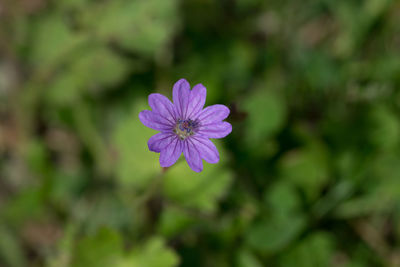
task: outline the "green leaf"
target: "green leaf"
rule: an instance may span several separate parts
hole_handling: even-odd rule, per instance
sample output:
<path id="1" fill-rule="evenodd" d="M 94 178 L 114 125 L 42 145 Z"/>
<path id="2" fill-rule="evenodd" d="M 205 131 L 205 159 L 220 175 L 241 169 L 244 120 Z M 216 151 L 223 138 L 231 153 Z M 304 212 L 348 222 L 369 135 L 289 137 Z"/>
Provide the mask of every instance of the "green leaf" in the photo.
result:
<path id="1" fill-rule="evenodd" d="M 72 255 L 74 246 L 74 242 L 76 237 L 77 231 L 77 224 L 69 223 L 64 228 L 63 236 L 57 243 L 57 252 L 47 258 L 47 262 L 46 266 L 51 267 L 67 267 L 71 266 Z"/>
<path id="2" fill-rule="evenodd" d="M 72 73 L 76 75 L 82 82 L 82 86 L 86 86 L 94 90 L 98 87 L 111 86 L 115 84 L 125 77 L 129 70 L 128 64 L 125 60 L 109 49 L 99 46 L 101 47 L 91 47 L 88 49 L 84 49 L 78 59 L 74 63 L 72 67 Z"/>
<path id="3" fill-rule="evenodd" d="M 255 146 L 263 140 L 270 137 L 278 131 L 282 127 L 286 117 L 286 112 L 287 114 L 285 103 L 282 97 L 277 93 L 271 90 L 267 90 L 259 90 L 253 93 L 247 98 L 244 101 L 244 108 L 248 114 L 246 128 L 247 132 L 246 136 L 246 140 L 249 145 Z"/>
<path id="4" fill-rule="evenodd" d="M 169 237 L 167 238 L 173 237 L 177 235 L 186 229 L 196 221 L 190 215 L 179 209 L 171 206 L 166 206 L 162 213 L 161 219 L 158 226 L 158 232 L 164 236 Z"/>
<path id="5" fill-rule="evenodd" d="M 367 38 L 370 29 L 378 19 L 381 16 L 388 10 L 393 2 L 393 0 L 368 0 L 361 3 L 345 1 L 341 3 L 332 3 L 334 6 L 333 10 L 338 18 L 338 20 L 341 25 L 341 30 L 339 33 L 335 44 L 336 52 L 344 57 L 350 57 L 352 52 L 363 44 L 360 43 Z"/>
<path id="6" fill-rule="evenodd" d="M 240 267 L 262 267 L 263 265 L 257 258 L 255 255 L 248 250 L 244 249 L 243 249 L 239 251 L 237 258 L 237 266 Z"/>
<path id="7" fill-rule="evenodd" d="M 366 0 L 364 6 L 364 14 L 366 19 L 370 24 L 389 9 L 391 5 L 394 1 L 392 0 Z"/>
<path id="8" fill-rule="evenodd" d="M 93 6 L 85 15 L 85 21 L 95 32 L 98 37 L 106 42 L 112 41 L 127 49 L 135 50 L 144 54 L 152 55 L 158 52 L 168 43 L 177 24 L 177 1 L 173 0 L 169 1 L 157 0 L 137 1 L 118 0 L 110 2 L 106 5 L 102 3 Z"/>
<path id="9" fill-rule="evenodd" d="M 369 186 L 365 188 L 363 194 L 349 199 L 336 208 L 335 215 L 341 218 L 350 218 L 367 215 L 372 213 L 377 214 L 388 212 L 395 207 L 400 200 L 400 161 L 396 152 L 392 154 L 383 154 L 375 159 L 374 161 L 368 164 L 368 174 L 377 179 L 363 181 L 365 186 L 369 184 Z"/>
<path id="10" fill-rule="evenodd" d="M 243 10 L 250 9 L 250 10 L 256 8 L 260 8 L 261 4 L 262 6 L 263 1 L 257 0 L 238 0 L 237 2 L 238 8 L 239 10 Z"/>
<path id="11" fill-rule="evenodd" d="M 2 224 L 0 224 L 0 265 L 5 264 L 5 266 L 16 267 L 27 266 L 27 264 L 22 247 L 19 241 L 12 231 Z"/>
<path id="12" fill-rule="evenodd" d="M 282 249 L 291 243 L 301 232 L 305 228 L 306 224 L 306 219 L 301 215 L 297 215 L 289 215 L 266 217 L 262 218 L 260 221 L 255 223 L 249 230 L 246 237 L 246 240 L 249 245 L 256 250 L 263 253 L 274 253 Z"/>
<path id="13" fill-rule="evenodd" d="M 279 181 L 271 186 L 264 196 L 264 202 L 266 206 L 266 210 L 270 210 L 270 216 L 262 215 L 262 218 L 251 226 L 247 234 L 247 241 L 250 246 L 263 253 L 274 253 L 289 245 L 303 230 L 306 226 L 306 217 L 301 213 L 300 206 L 301 201 L 293 185 L 285 181 Z"/>
<path id="14" fill-rule="evenodd" d="M 70 9 L 80 9 L 86 7 L 90 1 L 91 0 L 61 0 L 54 3 L 55 4 L 60 8 L 60 9 L 68 11 Z"/>
<path id="15" fill-rule="evenodd" d="M 144 126 L 140 121 L 138 115 L 141 110 L 149 109 L 144 100 L 138 100 L 132 112 L 119 122 L 113 134 L 113 143 L 115 147 L 117 155 L 116 170 L 118 181 L 123 185 L 127 185 L 135 187 L 137 189 L 142 189 L 146 187 L 155 175 L 161 172 L 158 159 L 160 157 L 156 153 L 149 151 L 147 144 L 148 139 L 157 132 Z"/>
<path id="16" fill-rule="evenodd" d="M 302 71 L 304 71 L 304 76 L 307 80 L 310 85 L 313 89 L 320 90 L 340 85 L 341 78 L 341 74 L 339 69 L 337 69 L 333 59 L 330 56 L 323 53 L 313 51 L 311 52 L 306 52 L 303 50 L 301 50 Z"/>
<path id="17" fill-rule="evenodd" d="M 267 204 L 267 207 L 272 209 L 275 214 L 281 214 L 286 215 L 293 214 L 299 211 L 301 201 L 299 197 L 297 192 L 292 184 L 285 181 L 280 181 L 271 186 L 264 196 L 265 203 Z"/>
<path id="18" fill-rule="evenodd" d="M 222 66 L 223 71 L 228 73 L 229 77 L 228 82 L 229 92 L 238 91 L 246 87 L 249 80 L 252 75 L 252 71 L 254 63 L 256 58 L 256 54 L 252 47 L 249 43 L 243 42 L 234 42 L 228 50 L 228 60 L 226 66 Z M 224 60 L 222 58 L 218 58 L 220 62 Z"/>
<path id="19" fill-rule="evenodd" d="M 39 188 L 28 188 L 30 189 L 21 190 L 18 194 L 14 196 L 8 201 L 6 206 L 1 211 L 0 217 L 5 219 L 14 226 L 18 226 L 24 223 L 26 220 L 39 217 L 43 214 L 44 210 L 44 204 L 43 197 L 42 193 Z"/>
<path id="20" fill-rule="evenodd" d="M 76 198 L 78 198 L 83 187 L 86 185 L 88 178 L 85 173 L 80 170 L 71 168 L 67 170 L 62 170 L 58 169 L 58 172 L 54 173 L 52 179 L 52 186 L 51 190 L 50 195 L 51 200 L 61 206 L 67 207 L 71 207 L 75 204 Z"/>
<path id="21" fill-rule="evenodd" d="M 60 106 L 73 105 L 82 95 L 83 88 L 82 88 L 80 80 L 71 72 L 67 72 L 58 75 L 53 82 L 49 89 L 46 93 L 46 100 L 52 105 L 56 106 Z"/>
<path id="22" fill-rule="evenodd" d="M 132 214 L 130 213 L 131 209 L 128 208 L 118 197 L 111 194 L 102 194 L 99 192 L 94 198 L 87 201 L 81 201 L 74 210 L 74 214 L 77 221 L 79 220 L 80 224 L 85 227 L 86 232 L 90 233 L 95 231 L 101 227 L 109 227 L 113 229 L 120 229 L 132 222 Z"/>
<path id="23" fill-rule="evenodd" d="M 67 59 L 70 52 L 85 39 L 83 35 L 79 35 L 72 32 L 64 20 L 63 17 L 53 13 L 53 14 L 41 17 L 41 19 L 36 21 L 33 25 L 34 38 L 33 38 L 31 46 L 29 47 L 30 51 L 29 57 L 30 61 L 34 66 L 36 68 L 42 68 L 46 67 L 50 64 L 58 63 L 62 60 Z"/>
<path id="24" fill-rule="evenodd" d="M 182 205 L 193 208 L 197 208 L 205 212 L 212 213 L 216 210 L 218 200 L 226 191 L 232 180 L 233 174 L 223 165 L 227 155 L 226 153 L 218 143 L 214 141 L 220 153 L 221 161 L 217 164 L 209 164 L 203 161 L 204 167 L 203 172 L 197 173 L 192 171 L 182 157 L 182 161 L 171 167 L 166 174 L 164 181 L 164 191 L 167 196 Z"/>
<path id="25" fill-rule="evenodd" d="M 225 60 L 223 56 L 217 51 L 209 51 L 205 54 L 194 54 L 189 58 L 186 59 L 178 68 L 177 73 L 179 73 L 179 76 L 186 77 L 192 86 L 198 83 L 202 83 L 207 89 L 207 93 L 206 106 L 214 103 L 223 95 L 224 91 L 221 85 L 221 77 L 226 70 L 225 66 L 220 63 Z M 197 79 L 201 75 L 201 80 Z M 207 61 L 204 61 L 204 58 L 207 58 Z"/>
<path id="26" fill-rule="evenodd" d="M 400 125 L 398 121 L 398 116 L 392 111 L 387 107 L 383 105 L 378 105 L 373 107 L 369 115 L 371 119 L 372 125 L 371 129 L 368 133 L 370 140 L 379 148 L 386 151 L 390 150 L 396 147 L 399 142 L 400 130 Z"/>
<path id="27" fill-rule="evenodd" d="M 305 148 L 290 152 L 283 156 L 279 165 L 282 177 L 301 188 L 306 194 L 309 200 L 314 200 L 319 194 L 323 186 L 325 185 L 329 178 L 327 155 L 322 146 L 315 144 L 306 148 Z"/>
<path id="28" fill-rule="evenodd" d="M 122 239 L 120 235 L 112 230 L 107 228 L 101 228 L 94 236 L 90 236 L 83 239 L 78 243 L 76 248 L 72 266 L 77 267 L 85 267 L 89 266 L 106 267 L 112 266 L 118 263 L 121 259 L 123 255 L 123 248 Z"/>
<path id="29" fill-rule="evenodd" d="M 153 237 L 147 241 L 144 245 L 135 248 L 116 266 L 119 267 L 170 267 L 177 266 L 179 262 L 179 258 L 177 254 L 171 249 L 166 246 L 165 242 L 162 238 L 158 237 Z"/>
<path id="30" fill-rule="evenodd" d="M 339 218 L 352 218 L 361 216 L 365 216 L 370 214 L 379 212 L 386 211 L 391 208 L 390 203 L 391 201 L 385 197 L 383 198 L 377 195 L 373 194 L 372 195 L 368 195 L 351 199 L 342 203 L 335 211 L 335 215 Z"/>
<path id="31" fill-rule="evenodd" d="M 49 157 L 48 152 L 46 149 L 45 144 L 44 144 L 38 140 L 32 139 L 26 146 L 26 160 L 29 167 L 32 172 L 39 174 L 42 176 L 49 173 Z"/>
<path id="32" fill-rule="evenodd" d="M 303 240 L 297 245 L 283 255 L 280 266 L 296 266 L 301 267 L 330 266 L 332 262 L 333 252 L 334 254 L 334 241 L 330 235 L 326 233 L 322 232 L 317 232 Z"/>
<path id="33" fill-rule="evenodd" d="M 64 69 L 55 77 L 47 93 L 47 98 L 50 104 L 61 105 L 72 105 L 87 92 L 97 93 L 118 83 L 126 76 L 129 70 L 128 62 L 123 59 L 104 47 L 92 47 L 90 48 L 86 48 L 72 58 L 69 66 Z"/>

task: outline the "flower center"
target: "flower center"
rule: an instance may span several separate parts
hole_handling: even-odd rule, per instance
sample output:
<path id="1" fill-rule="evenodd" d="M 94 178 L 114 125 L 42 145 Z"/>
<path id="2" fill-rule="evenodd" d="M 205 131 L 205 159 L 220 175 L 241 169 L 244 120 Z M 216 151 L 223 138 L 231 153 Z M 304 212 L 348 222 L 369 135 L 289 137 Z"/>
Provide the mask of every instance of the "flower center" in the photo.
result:
<path id="1" fill-rule="evenodd" d="M 195 133 L 194 131 L 198 124 L 197 122 L 189 119 L 188 120 L 184 120 L 178 119 L 178 120 L 174 129 L 174 131 L 178 136 L 181 139 L 179 140 L 184 140 L 188 137 L 193 135 Z"/>

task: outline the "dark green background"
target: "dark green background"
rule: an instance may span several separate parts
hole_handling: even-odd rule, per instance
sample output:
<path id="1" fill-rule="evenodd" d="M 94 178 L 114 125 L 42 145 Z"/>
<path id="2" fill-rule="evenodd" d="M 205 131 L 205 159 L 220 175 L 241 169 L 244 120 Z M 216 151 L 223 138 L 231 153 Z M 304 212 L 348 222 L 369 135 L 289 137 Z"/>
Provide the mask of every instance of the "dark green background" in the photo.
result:
<path id="1" fill-rule="evenodd" d="M 183 266 L 237 267 L 400 266 L 400 2 L 395 0 L 139 0 L 0 0 L 0 266 L 164 267 Z M 208 87 L 207 105 L 221 103 L 232 109 L 228 120 L 233 126 L 232 134 L 216 143 L 222 159 L 217 165 L 206 164 L 201 174 L 191 171 L 183 159 L 165 172 L 158 166 L 158 154 L 148 151 L 147 140 L 156 132 L 143 126 L 138 119 L 139 111 L 148 108 L 147 96 L 155 91 L 171 97 L 173 83 L 184 77 L 193 85 L 201 83 Z"/>

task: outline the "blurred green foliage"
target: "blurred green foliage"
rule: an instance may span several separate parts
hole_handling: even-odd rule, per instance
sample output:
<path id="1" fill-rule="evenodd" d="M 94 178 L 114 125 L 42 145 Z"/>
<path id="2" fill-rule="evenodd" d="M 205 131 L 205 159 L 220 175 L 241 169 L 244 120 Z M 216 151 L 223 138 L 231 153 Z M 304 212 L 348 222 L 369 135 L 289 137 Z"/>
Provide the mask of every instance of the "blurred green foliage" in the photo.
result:
<path id="1" fill-rule="evenodd" d="M 96 267 L 101 266 L 167 267 L 180 266 L 236 266 L 240 267 L 285 266 L 313 267 L 318 266 L 400 266 L 400 2 L 395 0 L 279 0 L 17 0 L 1 0 L 0 5 L 0 266 Z M 193 173 L 183 159 L 166 171 L 159 167 L 157 154 L 147 150 L 147 140 L 156 132 L 142 125 L 138 118 L 139 110 L 148 109 L 147 95 L 156 91 L 170 97 L 173 83 L 180 78 L 187 78 L 191 84 L 202 83 L 207 87 L 207 105 L 219 103 L 229 106 L 233 133 L 225 139 L 216 141 L 222 160 L 217 165 L 205 164 L 203 173 Z"/>

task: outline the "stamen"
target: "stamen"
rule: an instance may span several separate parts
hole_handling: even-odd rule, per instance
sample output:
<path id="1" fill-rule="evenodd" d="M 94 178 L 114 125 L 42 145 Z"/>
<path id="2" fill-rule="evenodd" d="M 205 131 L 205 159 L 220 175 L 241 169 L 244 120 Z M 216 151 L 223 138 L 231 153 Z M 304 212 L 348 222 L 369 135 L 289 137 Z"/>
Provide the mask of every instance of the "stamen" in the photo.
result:
<path id="1" fill-rule="evenodd" d="M 195 131 L 198 125 L 199 124 L 195 121 L 188 119 L 189 120 L 184 120 L 178 119 L 177 123 L 174 129 L 174 131 L 178 136 L 181 140 L 185 140 L 186 138 L 195 134 Z"/>

